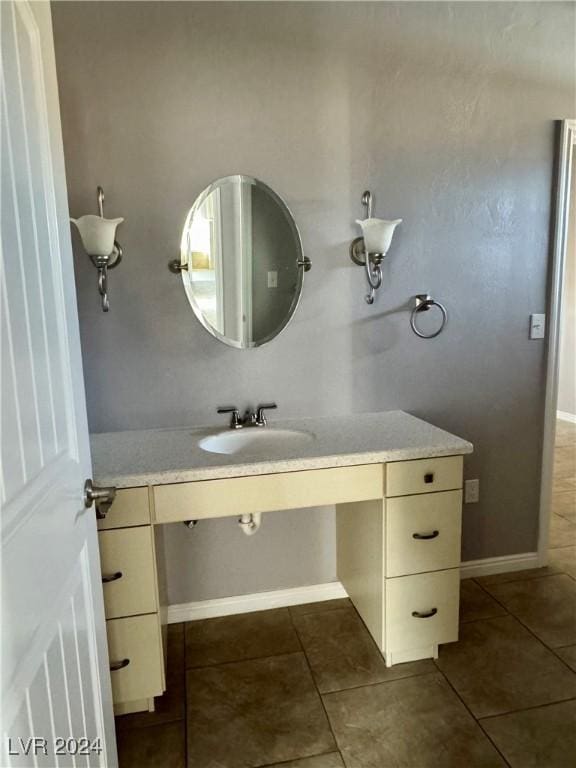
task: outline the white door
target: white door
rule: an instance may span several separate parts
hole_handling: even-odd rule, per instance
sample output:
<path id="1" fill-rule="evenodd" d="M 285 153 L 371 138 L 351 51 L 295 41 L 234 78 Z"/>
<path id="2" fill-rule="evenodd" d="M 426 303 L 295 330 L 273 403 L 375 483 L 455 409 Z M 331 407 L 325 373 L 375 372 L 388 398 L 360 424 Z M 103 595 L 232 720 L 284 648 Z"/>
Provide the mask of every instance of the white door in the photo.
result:
<path id="1" fill-rule="evenodd" d="M 67 203 L 50 10 L 49 3 L 0 2 L 1 60 L 1 213 L 2 261 L 0 305 L 1 345 L 1 583 L 2 766 L 113 766 L 117 765 L 95 513 L 83 506 L 83 486 L 91 471 Z"/>

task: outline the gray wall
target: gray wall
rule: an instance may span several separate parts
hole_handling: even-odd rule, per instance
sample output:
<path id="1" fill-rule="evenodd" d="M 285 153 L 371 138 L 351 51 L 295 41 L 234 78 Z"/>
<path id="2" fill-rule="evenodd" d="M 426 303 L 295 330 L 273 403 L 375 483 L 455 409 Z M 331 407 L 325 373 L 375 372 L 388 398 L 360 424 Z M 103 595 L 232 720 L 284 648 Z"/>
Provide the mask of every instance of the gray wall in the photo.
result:
<path id="1" fill-rule="evenodd" d="M 216 423 L 215 406 L 275 399 L 280 407 L 274 417 L 402 408 L 474 442 L 476 451 L 466 463 L 466 476 L 481 479 L 481 503 L 464 507 L 463 558 L 474 559 L 536 550 L 545 344 L 528 339 L 528 313 L 545 311 L 555 119 L 574 114 L 574 5 L 549 3 L 63 3 L 53 7 L 70 207 L 74 216 L 94 209 L 96 184 L 105 186 L 108 214 L 127 217 L 119 232 L 125 251 L 124 264 L 111 274 L 111 313 L 100 313 L 94 271 L 77 247 L 77 283 L 90 423 L 93 431 Z M 303 299 L 290 327 L 272 343 L 255 351 L 236 351 L 214 341 L 195 320 L 180 282 L 165 266 L 177 253 L 186 213 L 199 192 L 213 179 L 237 172 L 258 176 L 284 197 L 295 216 L 314 269 L 306 277 Z M 232 521 L 206 522 L 190 535 L 180 524 L 167 532 L 170 599 L 176 602 L 324 581 L 334 577 L 334 517 L 330 510 L 269 515 L 255 539 L 241 538 Z M 373 189 L 376 216 L 403 218 L 384 267 L 384 285 L 373 308 L 364 304 L 365 277 L 348 259 L 348 245 L 362 211 L 359 198 L 365 188 Z M 446 331 L 434 341 L 421 341 L 409 331 L 408 299 L 426 289 L 446 303 L 451 317 Z"/>
<path id="2" fill-rule="evenodd" d="M 558 404 L 558 410 L 576 416 L 576 153 L 572 161 L 572 174 L 567 249 L 563 291 L 559 377 Z"/>

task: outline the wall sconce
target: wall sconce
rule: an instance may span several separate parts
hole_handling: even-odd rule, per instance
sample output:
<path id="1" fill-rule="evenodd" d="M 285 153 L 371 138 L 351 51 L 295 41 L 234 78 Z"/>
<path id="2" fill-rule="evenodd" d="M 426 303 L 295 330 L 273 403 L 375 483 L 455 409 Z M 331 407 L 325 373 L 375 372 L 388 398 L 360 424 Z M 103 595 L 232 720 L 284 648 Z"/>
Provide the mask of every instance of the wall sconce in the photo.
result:
<path id="1" fill-rule="evenodd" d="M 98 186 L 97 193 L 99 216 L 89 214 L 76 219 L 69 219 L 77 228 L 80 234 L 85 251 L 98 271 L 98 287 L 101 298 L 102 312 L 109 312 L 108 287 L 108 269 L 114 268 L 120 264 L 123 253 L 122 248 L 115 238 L 117 227 L 123 222 L 124 218 L 104 219 L 103 206 L 105 197 L 102 187 Z"/>
<path id="2" fill-rule="evenodd" d="M 391 244 L 393 234 L 397 225 L 401 223 L 402 219 L 389 221 L 372 217 L 372 193 L 368 190 L 363 193 L 361 201 L 366 209 L 366 219 L 355 221 L 362 229 L 362 236 L 355 238 L 350 245 L 350 257 L 356 265 L 365 267 L 369 288 L 369 292 L 365 297 L 366 302 L 371 305 L 374 301 L 375 291 L 381 286 L 382 280 L 381 262 L 387 253 Z"/>

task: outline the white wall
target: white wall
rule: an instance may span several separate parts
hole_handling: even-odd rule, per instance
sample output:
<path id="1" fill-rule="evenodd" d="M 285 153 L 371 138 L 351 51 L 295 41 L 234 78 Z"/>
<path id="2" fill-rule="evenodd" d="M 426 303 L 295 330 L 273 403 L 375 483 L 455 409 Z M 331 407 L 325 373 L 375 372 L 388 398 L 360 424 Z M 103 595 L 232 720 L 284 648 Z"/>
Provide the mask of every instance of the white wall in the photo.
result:
<path id="1" fill-rule="evenodd" d="M 559 381 L 558 402 L 557 407 L 559 411 L 576 416 L 576 151 L 572 161 L 572 176 L 567 258 L 564 281 L 561 328 Z"/>

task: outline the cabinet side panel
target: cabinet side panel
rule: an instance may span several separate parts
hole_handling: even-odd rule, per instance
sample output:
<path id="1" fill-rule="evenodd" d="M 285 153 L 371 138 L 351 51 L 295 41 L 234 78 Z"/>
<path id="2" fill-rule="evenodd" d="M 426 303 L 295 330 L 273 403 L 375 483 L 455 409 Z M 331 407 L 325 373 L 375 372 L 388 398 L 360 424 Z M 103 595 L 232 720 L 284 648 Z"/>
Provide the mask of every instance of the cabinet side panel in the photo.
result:
<path id="1" fill-rule="evenodd" d="M 167 576 L 165 557 L 164 528 L 162 525 L 153 525 L 153 540 L 156 596 L 158 608 L 158 612 L 161 630 L 163 653 L 163 680 L 165 689 L 166 681 L 165 677 L 167 664 L 167 619 L 168 609 Z M 153 521 L 155 519 L 154 496 L 152 486 L 149 490 L 151 515 Z"/>
<path id="2" fill-rule="evenodd" d="M 384 501 L 380 499 L 370 501 L 358 502 L 336 505 L 337 531 L 337 569 L 338 577 L 381 651 L 384 646 Z"/>

